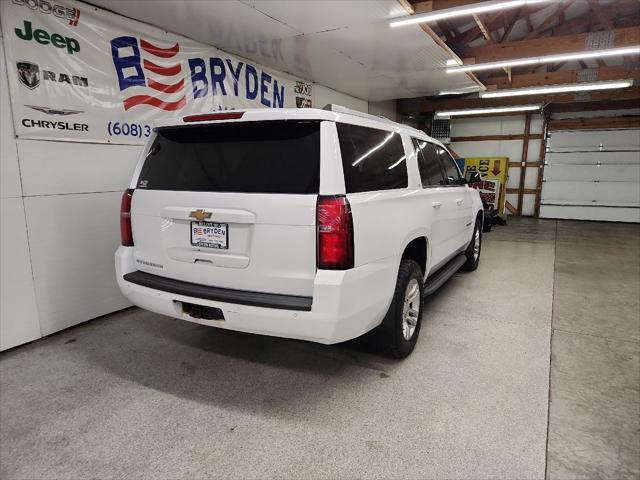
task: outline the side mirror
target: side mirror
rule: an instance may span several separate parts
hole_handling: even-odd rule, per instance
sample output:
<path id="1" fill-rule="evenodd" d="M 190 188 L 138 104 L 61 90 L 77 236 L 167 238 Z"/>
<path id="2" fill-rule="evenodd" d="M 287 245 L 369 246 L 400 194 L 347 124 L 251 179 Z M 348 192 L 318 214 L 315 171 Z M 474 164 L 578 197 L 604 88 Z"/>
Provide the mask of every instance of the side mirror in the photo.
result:
<path id="1" fill-rule="evenodd" d="M 478 183 L 482 181 L 482 178 L 479 172 L 475 171 L 468 171 L 465 176 L 465 182 L 468 184 Z"/>

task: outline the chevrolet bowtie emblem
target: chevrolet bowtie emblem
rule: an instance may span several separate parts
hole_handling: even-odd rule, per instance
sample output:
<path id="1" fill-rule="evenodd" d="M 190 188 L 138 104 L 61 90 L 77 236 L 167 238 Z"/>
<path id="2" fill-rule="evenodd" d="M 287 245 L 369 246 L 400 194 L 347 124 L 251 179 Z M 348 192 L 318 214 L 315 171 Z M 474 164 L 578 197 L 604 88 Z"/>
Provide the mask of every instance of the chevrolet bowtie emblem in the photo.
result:
<path id="1" fill-rule="evenodd" d="M 198 209 L 191 212 L 190 213 L 189 217 L 194 218 L 200 221 L 211 218 L 212 214 L 211 212 L 208 212 L 202 209 Z"/>

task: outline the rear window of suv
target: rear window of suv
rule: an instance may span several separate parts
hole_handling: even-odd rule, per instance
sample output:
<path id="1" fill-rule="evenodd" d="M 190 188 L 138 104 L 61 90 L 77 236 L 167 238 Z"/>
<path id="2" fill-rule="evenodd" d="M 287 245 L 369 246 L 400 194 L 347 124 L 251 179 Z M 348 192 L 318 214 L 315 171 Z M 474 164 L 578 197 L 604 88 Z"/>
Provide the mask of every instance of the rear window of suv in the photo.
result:
<path id="1" fill-rule="evenodd" d="M 320 143 L 320 122 L 270 121 L 262 122 L 170 127 L 160 128 L 143 166 L 138 181 L 138 188 L 154 190 L 297 194 L 317 194 L 319 189 Z"/>
<path id="2" fill-rule="evenodd" d="M 408 182 L 406 160 L 403 146 L 400 134 L 393 132 L 348 124 L 338 123 L 337 128 L 342 158 L 346 193 L 352 193 L 407 188 Z"/>

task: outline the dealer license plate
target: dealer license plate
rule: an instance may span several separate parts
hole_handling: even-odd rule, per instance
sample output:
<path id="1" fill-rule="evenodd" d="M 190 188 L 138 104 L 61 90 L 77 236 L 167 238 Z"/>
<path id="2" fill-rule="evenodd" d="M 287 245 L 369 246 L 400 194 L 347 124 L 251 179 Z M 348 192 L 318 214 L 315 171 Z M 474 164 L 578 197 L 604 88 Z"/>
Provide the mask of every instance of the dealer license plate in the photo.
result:
<path id="1" fill-rule="evenodd" d="M 190 237 L 191 245 L 202 247 L 222 249 L 228 249 L 228 224 L 224 223 L 218 223 L 202 221 L 191 221 Z"/>

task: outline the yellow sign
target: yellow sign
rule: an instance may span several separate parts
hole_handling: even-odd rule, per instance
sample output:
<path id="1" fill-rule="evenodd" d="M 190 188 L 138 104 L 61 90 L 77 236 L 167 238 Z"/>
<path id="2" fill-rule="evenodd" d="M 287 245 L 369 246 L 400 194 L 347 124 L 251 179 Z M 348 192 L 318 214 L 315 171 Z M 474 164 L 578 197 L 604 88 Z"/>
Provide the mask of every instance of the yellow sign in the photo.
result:
<path id="1" fill-rule="evenodd" d="M 461 164 L 460 166 L 464 174 L 470 171 L 476 171 L 480 173 L 483 181 L 472 185 L 471 186 L 479 190 L 481 196 L 484 201 L 495 208 L 500 214 L 504 213 L 505 203 L 507 173 L 509 160 L 508 157 L 474 157 L 468 158 L 458 159 Z"/>

